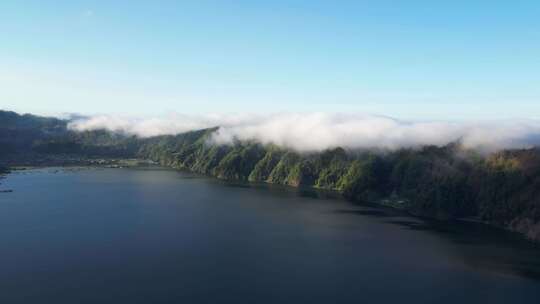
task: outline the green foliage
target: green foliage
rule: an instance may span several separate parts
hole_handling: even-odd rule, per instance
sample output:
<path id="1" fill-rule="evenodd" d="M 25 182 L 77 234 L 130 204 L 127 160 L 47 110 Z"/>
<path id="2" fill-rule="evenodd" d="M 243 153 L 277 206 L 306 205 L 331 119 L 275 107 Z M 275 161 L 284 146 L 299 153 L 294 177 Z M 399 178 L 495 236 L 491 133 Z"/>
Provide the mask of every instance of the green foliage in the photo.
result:
<path id="1" fill-rule="evenodd" d="M 316 178 L 314 170 L 312 163 L 307 160 L 301 160 L 303 161 L 296 162 L 293 167 L 289 171 L 289 173 L 284 183 L 285 184 L 296 187 L 302 185 L 308 186 L 312 186 Z"/>
<path id="2" fill-rule="evenodd" d="M 498 153 L 488 158 L 485 162 L 483 168 L 473 181 L 474 188 L 478 190 L 476 201 L 481 219 L 503 226 L 507 226 L 525 233 L 536 231 L 532 234 L 540 238 L 540 234 L 536 234 L 540 220 L 540 152 L 536 149 L 517 150 Z"/>
<path id="3" fill-rule="evenodd" d="M 263 157 L 255 166 L 248 178 L 249 181 L 254 182 L 266 182 L 269 178 L 273 169 L 278 163 L 283 155 L 283 152 L 276 149 L 270 148 Z"/>
<path id="4" fill-rule="evenodd" d="M 289 181 L 288 178 L 294 166 L 301 161 L 301 156 L 294 152 L 290 151 L 284 154 L 276 165 L 271 172 L 267 180 L 270 183 L 278 184 L 282 184 L 286 185 Z"/>
<path id="5" fill-rule="evenodd" d="M 300 153 L 271 145 L 265 146 L 250 142 L 236 142 L 230 145 L 214 145 L 210 138 L 217 129 L 212 128 L 170 136 L 161 136 L 144 139 L 100 130 L 83 132 L 73 132 L 67 129 L 67 121 L 0 111 L 0 162 L 29 153 L 45 154 L 70 154 L 91 157 L 138 157 L 154 160 L 163 165 L 214 176 L 220 178 L 298 186 L 307 186 L 340 191 L 348 198 L 361 201 L 386 202 L 393 207 L 393 202 L 407 202 L 406 209 L 415 214 L 442 219 L 476 216 L 486 221 L 524 233 L 533 238 L 540 239 L 540 151 L 536 149 L 503 151 L 486 157 L 474 151 L 463 150 L 458 143 L 443 147 L 427 146 L 420 149 L 402 149 L 397 151 L 374 154 L 368 151 L 346 151 L 340 147 L 316 153 Z"/>
<path id="6" fill-rule="evenodd" d="M 204 174 L 213 174 L 213 169 L 218 166 L 223 158 L 229 153 L 230 147 L 222 145 L 202 145 L 199 154 L 191 168 L 192 171 Z"/>
<path id="7" fill-rule="evenodd" d="M 469 184 L 468 179 L 475 169 L 469 160 L 458 155 L 452 145 L 445 147 L 426 147 L 419 151 L 407 150 L 393 156 L 393 164 L 389 183 L 394 192 L 412 202 L 410 207 L 412 212 L 417 214 L 444 219 L 474 215 L 476 211 L 473 198 L 474 194 Z"/>
<path id="8" fill-rule="evenodd" d="M 356 160 L 352 162 L 347 171 L 339 180 L 337 184 L 337 189 L 343 192 L 346 196 L 361 200 L 373 201 L 374 200 L 385 194 L 385 190 L 387 181 L 387 177 L 385 171 L 383 161 L 378 157 L 372 156 L 366 159 Z"/>
<path id="9" fill-rule="evenodd" d="M 214 175 L 219 178 L 228 179 L 247 180 L 253 169 L 263 156 L 264 155 L 264 151 L 260 145 L 254 144 L 245 145 L 238 145 L 232 148 L 232 150 L 222 159 L 214 170 Z"/>
<path id="10" fill-rule="evenodd" d="M 32 146 L 35 141 L 58 137 L 67 134 L 67 122 L 60 119 L 40 117 L 32 115 L 18 115 L 17 113 L 5 111 L 0 111 L 0 156 L 11 155 L 19 155 L 31 151 Z"/>
<path id="11" fill-rule="evenodd" d="M 117 134 L 102 130 L 79 132 L 70 131 L 67 127 L 68 121 L 54 118 L 41 117 L 27 114 L 23 115 L 19 115 L 13 112 L 0 111 L 0 156 L 16 158 L 25 155 L 34 153 L 43 154 L 67 154 L 82 155 L 88 157 L 104 156 L 113 157 L 129 157 L 134 155 L 138 148 L 140 142 L 136 137 Z"/>

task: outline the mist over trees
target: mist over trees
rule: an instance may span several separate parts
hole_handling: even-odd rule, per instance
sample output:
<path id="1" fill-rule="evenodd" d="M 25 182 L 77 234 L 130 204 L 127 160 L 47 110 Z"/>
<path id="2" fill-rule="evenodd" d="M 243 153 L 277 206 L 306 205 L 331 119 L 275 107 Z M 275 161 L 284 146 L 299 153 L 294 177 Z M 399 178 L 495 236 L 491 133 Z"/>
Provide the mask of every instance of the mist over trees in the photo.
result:
<path id="1" fill-rule="evenodd" d="M 186 170 L 228 180 L 269 183 L 300 187 L 309 187 L 340 192 L 347 198 L 359 202 L 372 202 L 406 210 L 412 214 L 444 220 L 468 217 L 517 231 L 532 239 L 540 240 L 540 150 L 536 148 L 526 149 L 503 150 L 485 155 L 466 147 L 459 141 L 441 146 L 426 145 L 416 148 L 403 148 L 387 150 L 333 148 L 315 152 L 304 152 L 281 146 L 247 139 L 220 144 L 213 140 L 218 128 L 209 128 L 173 135 L 166 135 L 143 138 L 104 130 L 76 131 L 68 129 L 68 121 L 0 111 L 0 167 L 8 166 L 22 157 L 26 161 L 37 155 L 77 155 L 85 157 L 135 157 L 153 160 L 165 166 Z"/>

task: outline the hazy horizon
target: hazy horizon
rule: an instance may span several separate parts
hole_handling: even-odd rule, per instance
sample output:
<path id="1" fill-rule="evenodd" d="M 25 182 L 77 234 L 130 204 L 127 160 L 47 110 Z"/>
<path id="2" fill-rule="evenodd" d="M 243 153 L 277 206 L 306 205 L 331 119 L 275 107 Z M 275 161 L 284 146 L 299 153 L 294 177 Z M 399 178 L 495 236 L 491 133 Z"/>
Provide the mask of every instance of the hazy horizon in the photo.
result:
<path id="1" fill-rule="evenodd" d="M 224 3 L 209 1 L 185 2 L 165 1 L 158 4 L 141 1 L 119 2 L 98 1 L 90 3 L 63 1 L 48 5 L 41 1 L 29 1 L 24 6 L 8 1 L 0 4 L 0 22 L 6 42 L 0 51 L 0 79 L 4 87 L 0 92 L 0 109 L 55 117 L 84 116 L 71 124 L 77 130 L 105 129 L 143 136 L 174 134 L 208 127 L 221 126 L 216 142 L 229 142 L 234 138 L 278 144 L 303 150 L 319 150 L 334 146 L 392 148 L 430 144 L 442 145 L 459 139 L 469 146 L 493 149 L 530 147 L 539 144 L 540 122 L 540 62 L 540 36 L 540 3 L 524 1 L 518 4 L 456 1 L 444 4 L 427 1 L 377 2 L 342 1 L 338 4 L 319 1 Z"/>
<path id="2" fill-rule="evenodd" d="M 3 1 L 0 5 L 0 23 L 4 42 L 0 52 L 0 80 L 4 84 L 0 94 L 0 108 L 44 115 L 69 113 L 153 116 L 176 112 L 191 115 L 214 113 L 338 112 L 383 115 L 409 120 L 443 120 L 538 119 L 540 111 L 539 61 L 540 3 L 533 1 L 506 3 L 455 1 L 451 3 L 435 3 L 431 1 L 375 2 L 342 1 L 337 4 L 319 1 L 224 3 L 210 1 L 149 3 L 142 1 L 116 2 L 28 1 L 23 5 L 16 1 Z"/>

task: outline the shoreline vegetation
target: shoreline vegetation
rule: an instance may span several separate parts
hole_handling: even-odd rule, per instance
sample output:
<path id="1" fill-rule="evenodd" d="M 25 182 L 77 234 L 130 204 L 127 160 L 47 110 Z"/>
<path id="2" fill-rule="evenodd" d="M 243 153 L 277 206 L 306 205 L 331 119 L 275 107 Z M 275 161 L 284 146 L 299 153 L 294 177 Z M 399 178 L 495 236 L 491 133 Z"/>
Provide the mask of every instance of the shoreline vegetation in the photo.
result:
<path id="1" fill-rule="evenodd" d="M 52 168 L 57 167 L 61 168 L 84 167 L 109 168 L 127 168 L 159 165 L 157 163 L 151 160 L 132 158 L 121 159 L 115 158 L 91 158 L 77 157 L 62 155 L 49 155 L 46 157 L 34 162 L 29 160 L 20 161 L 14 162 L 6 169 L 5 174 L 9 173 L 13 171 L 21 171 L 42 168 Z M 0 175 L 2 172 L 0 168 Z"/>
<path id="2" fill-rule="evenodd" d="M 451 143 L 445 146 L 426 146 L 413 149 L 404 148 L 392 151 L 350 150 L 335 148 L 317 152 L 300 152 L 272 145 L 263 145 L 256 142 L 240 141 L 227 145 L 211 144 L 209 139 L 218 128 L 213 128 L 172 135 L 143 138 L 110 132 L 103 130 L 76 132 L 68 129 L 66 120 L 18 114 L 0 110 L 0 166 L 39 166 L 94 165 L 114 167 L 122 167 L 137 163 L 135 159 L 147 160 L 148 164 L 158 164 L 169 168 L 186 170 L 224 180 L 282 185 L 334 191 L 353 201 L 373 203 L 406 211 L 412 215 L 445 221 L 461 219 L 484 223 L 518 232 L 531 240 L 540 241 L 540 150 L 536 148 L 519 150 L 504 150 L 486 155 L 463 148 L 459 142 Z"/>

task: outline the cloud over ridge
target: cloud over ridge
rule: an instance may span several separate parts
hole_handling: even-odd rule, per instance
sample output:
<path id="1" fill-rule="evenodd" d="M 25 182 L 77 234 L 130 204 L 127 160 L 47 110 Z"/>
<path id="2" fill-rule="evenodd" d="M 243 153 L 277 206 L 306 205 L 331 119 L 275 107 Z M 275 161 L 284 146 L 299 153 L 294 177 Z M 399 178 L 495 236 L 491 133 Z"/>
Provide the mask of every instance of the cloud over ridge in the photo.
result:
<path id="1" fill-rule="evenodd" d="M 218 144 L 229 144 L 236 140 L 252 140 L 267 144 L 273 144 L 301 151 L 319 151 L 330 148 L 341 147 L 352 149 L 370 148 L 387 149 L 396 149 L 404 147 L 415 147 L 425 145 L 436 145 L 440 146 L 459 140 L 467 147 L 489 150 L 509 148 L 527 148 L 540 144 L 540 120 L 512 120 L 477 122 L 417 121 L 405 121 L 385 116 L 353 113 L 278 113 L 265 115 L 257 114 L 218 114 L 196 115 L 170 114 L 160 117 L 141 118 L 126 116 L 100 115 L 76 119 L 70 122 L 69 127 L 78 131 L 102 129 L 145 137 L 177 134 L 189 131 L 213 127 L 220 127 L 211 140 Z"/>

